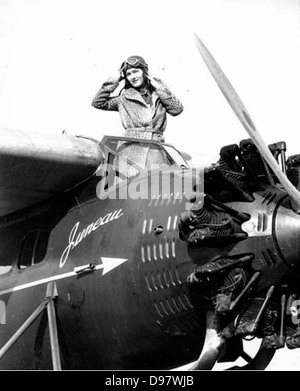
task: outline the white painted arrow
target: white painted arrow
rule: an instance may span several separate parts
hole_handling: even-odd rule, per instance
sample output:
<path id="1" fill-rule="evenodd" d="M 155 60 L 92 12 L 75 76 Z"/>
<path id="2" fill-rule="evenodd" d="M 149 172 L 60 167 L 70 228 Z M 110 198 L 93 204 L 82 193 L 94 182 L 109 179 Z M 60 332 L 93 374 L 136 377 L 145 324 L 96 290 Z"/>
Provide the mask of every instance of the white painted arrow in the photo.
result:
<path id="1" fill-rule="evenodd" d="M 74 268 L 74 272 L 78 274 L 86 272 L 90 272 L 94 270 L 98 270 L 103 269 L 103 275 L 107 274 L 109 272 L 128 260 L 129 259 L 120 258 L 100 257 L 102 263 L 100 264 L 94 265 L 96 264 L 91 263 L 77 267 Z"/>
<path id="2" fill-rule="evenodd" d="M 129 259 L 119 258 L 115 258 L 101 257 L 102 265 L 96 265 L 96 268 L 103 268 L 103 274 L 101 275 L 104 275 L 122 264 L 128 260 Z"/>
<path id="3" fill-rule="evenodd" d="M 91 264 L 82 265 L 78 267 L 75 267 L 73 271 L 65 273 L 60 274 L 46 278 L 35 281 L 29 283 L 23 284 L 6 289 L 0 291 L 0 296 L 9 293 L 22 290 L 27 288 L 31 288 L 31 287 L 66 278 L 76 275 L 81 272 L 88 271 L 103 269 L 103 273 L 102 276 L 119 266 L 129 259 L 119 258 L 100 257 L 102 264 L 98 264 L 94 266 L 90 263 Z"/>

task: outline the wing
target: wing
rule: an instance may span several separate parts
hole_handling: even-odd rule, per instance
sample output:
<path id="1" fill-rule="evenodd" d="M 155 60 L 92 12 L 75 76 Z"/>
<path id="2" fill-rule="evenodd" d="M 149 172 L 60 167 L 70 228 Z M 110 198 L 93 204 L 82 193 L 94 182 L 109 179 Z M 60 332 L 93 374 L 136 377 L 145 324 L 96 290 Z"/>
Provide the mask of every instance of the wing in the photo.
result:
<path id="1" fill-rule="evenodd" d="M 49 198 L 76 186 L 93 174 L 103 158 L 103 153 L 97 141 L 91 139 L 64 134 L 50 135 L 13 130 L 0 130 L 0 216 L 6 215 Z"/>

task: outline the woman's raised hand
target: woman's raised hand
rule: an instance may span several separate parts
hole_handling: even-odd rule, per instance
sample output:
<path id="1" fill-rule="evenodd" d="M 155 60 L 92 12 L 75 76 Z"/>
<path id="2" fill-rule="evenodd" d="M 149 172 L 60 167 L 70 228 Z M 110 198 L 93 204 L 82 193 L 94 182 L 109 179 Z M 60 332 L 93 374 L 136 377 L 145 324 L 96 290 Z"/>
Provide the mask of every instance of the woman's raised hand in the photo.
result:
<path id="1" fill-rule="evenodd" d="M 154 89 L 156 89 L 160 88 L 160 84 L 151 76 L 149 76 L 149 80 L 151 85 L 152 85 Z"/>

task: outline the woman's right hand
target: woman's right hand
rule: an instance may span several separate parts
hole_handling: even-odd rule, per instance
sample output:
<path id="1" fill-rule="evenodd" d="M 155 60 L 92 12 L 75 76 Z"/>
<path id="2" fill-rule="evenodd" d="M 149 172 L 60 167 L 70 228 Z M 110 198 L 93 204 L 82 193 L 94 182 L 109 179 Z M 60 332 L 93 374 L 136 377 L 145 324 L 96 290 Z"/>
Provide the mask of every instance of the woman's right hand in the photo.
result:
<path id="1" fill-rule="evenodd" d="M 117 82 L 121 82 L 124 78 L 123 72 L 119 70 L 119 71 L 116 72 L 115 79 L 119 81 Z"/>
<path id="2" fill-rule="evenodd" d="M 118 72 L 117 72 L 109 77 L 108 80 L 112 81 L 110 82 L 118 83 L 118 84 L 124 79 L 121 74 L 119 70 Z"/>

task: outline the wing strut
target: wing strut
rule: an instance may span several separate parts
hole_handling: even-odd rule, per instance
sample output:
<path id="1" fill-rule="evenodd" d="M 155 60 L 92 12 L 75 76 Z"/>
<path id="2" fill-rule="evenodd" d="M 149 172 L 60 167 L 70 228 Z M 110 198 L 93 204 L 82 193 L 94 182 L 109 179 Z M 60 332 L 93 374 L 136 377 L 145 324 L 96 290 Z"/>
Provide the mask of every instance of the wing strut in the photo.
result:
<path id="1" fill-rule="evenodd" d="M 36 319 L 41 315 L 47 306 L 47 310 L 49 327 L 52 360 L 53 366 L 53 370 L 61 370 L 60 354 L 59 347 L 56 318 L 55 309 L 55 300 L 58 295 L 55 282 L 51 282 L 47 284 L 46 298 L 43 301 L 14 334 L 0 350 L 0 361 L 4 356 L 12 347 L 19 339 Z"/>

